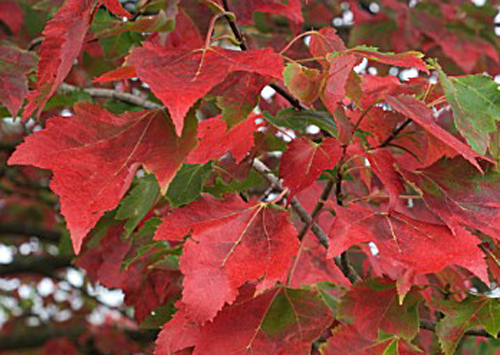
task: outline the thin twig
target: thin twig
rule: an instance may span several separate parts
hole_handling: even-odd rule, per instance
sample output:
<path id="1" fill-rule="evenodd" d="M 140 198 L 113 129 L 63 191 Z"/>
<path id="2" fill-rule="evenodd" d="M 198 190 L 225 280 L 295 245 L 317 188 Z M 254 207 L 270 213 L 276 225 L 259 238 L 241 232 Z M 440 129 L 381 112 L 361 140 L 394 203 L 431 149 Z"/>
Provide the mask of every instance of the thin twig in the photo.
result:
<path id="1" fill-rule="evenodd" d="M 332 191 L 335 184 L 333 180 L 329 180 L 325 186 L 325 187 L 322 193 L 311 214 L 311 221 L 315 221 L 316 218 L 319 213 L 323 208 L 330 195 L 331 191 Z M 302 240 L 311 226 L 312 223 L 306 223 L 300 231 L 298 236 L 299 240 Z"/>
<path id="2" fill-rule="evenodd" d="M 26 224 L 12 224 L 9 223 L 5 224 L 0 224 L 0 237 L 5 235 L 10 236 L 14 235 L 19 236 L 25 236 L 29 237 L 34 236 L 41 240 L 42 240 L 54 243 L 58 243 L 61 238 L 61 232 L 56 230 L 41 229 L 32 227 Z"/>
<path id="3" fill-rule="evenodd" d="M 59 86 L 58 90 L 62 92 L 68 93 L 75 92 L 79 90 L 82 90 L 92 97 L 99 98 L 106 98 L 118 100 L 124 102 L 149 109 L 160 109 L 163 107 L 158 104 L 133 94 L 119 92 L 115 90 L 110 89 L 98 88 L 85 88 L 81 89 L 75 86 L 68 84 L 64 83 Z"/>
<path id="4" fill-rule="evenodd" d="M 399 133 L 413 121 L 409 118 L 408 118 L 399 126 L 395 129 L 393 131 L 389 137 L 382 143 L 379 146 L 379 148 L 382 148 L 387 146 L 392 140 L 396 138 Z"/>

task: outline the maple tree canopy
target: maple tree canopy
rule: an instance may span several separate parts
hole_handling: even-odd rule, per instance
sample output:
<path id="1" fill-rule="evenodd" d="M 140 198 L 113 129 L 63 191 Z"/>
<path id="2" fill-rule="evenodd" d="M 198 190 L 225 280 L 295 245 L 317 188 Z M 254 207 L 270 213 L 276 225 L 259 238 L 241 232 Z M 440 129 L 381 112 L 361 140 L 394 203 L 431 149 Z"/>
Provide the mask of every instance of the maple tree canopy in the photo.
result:
<path id="1" fill-rule="evenodd" d="M 499 1 L 433 0 L 421 1 L 385 0 L 0 0 L 0 230 L 1 244 L 15 256 L 0 273 L 23 284 L 47 279 L 61 289 L 69 285 L 89 302 L 78 307 L 54 294 L 29 302 L 21 286 L 0 286 L 0 305 L 7 310 L 0 340 L 0 352 L 32 347 L 33 354 L 278 355 L 499 354 L 500 310 L 499 294 L 500 272 L 500 45 L 495 19 L 499 16 Z M 92 283 L 123 291 L 124 301 L 96 322 L 95 313 L 107 304 L 87 291 Z M 39 327 L 33 326 L 31 304 L 53 304 L 60 317 L 39 316 Z M 70 267 L 85 270 L 81 287 L 66 280 L 59 272 Z M 29 253 L 13 235 L 37 244 Z M 2 302 L 4 290 L 11 301 Z"/>

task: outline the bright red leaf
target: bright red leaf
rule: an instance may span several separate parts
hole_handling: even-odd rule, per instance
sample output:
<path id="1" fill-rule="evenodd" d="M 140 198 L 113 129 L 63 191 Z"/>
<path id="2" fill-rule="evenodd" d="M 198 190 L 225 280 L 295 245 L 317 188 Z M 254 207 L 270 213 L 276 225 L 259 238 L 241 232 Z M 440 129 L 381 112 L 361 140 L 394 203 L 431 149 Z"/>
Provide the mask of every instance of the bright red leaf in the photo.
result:
<path id="1" fill-rule="evenodd" d="M 413 67 L 426 73 L 429 74 L 429 70 L 427 66 L 422 58 L 424 54 L 417 52 L 391 53 L 384 53 L 378 52 L 377 48 L 362 46 L 348 50 L 349 53 L 355 54 L 373 61 L 379 62 L 393 66 L 406 67 Z"/>
<path id="2" fill-rule="evenodd" d="M 186 240 L 180 262 L 180 270 L 185 276 L 183 284 L 184 288 L 182 300 L 191 319 L 201 323 L 212 319 L 225 303 L 232 304 L 238 294 L 238 288 L 247 281 L 263 277 L 266 284 L 281 280 L 285 275 L 298 248 L 297 230 L 288 222 L 288 215 L 274 207 L 261 203 L 246 204 L 234 195 L 223 201 L 219 201 L 212 197 L 206 196 L 205 198 L 178 209 L 172 214 L 165 216 L 155 237 L 155 239 L 176 239 L 190 231 L 191 238 Z M 181 224 L 182 227 L 171 232 L 169 226 Z"/>
<path id="3" fill-rule="evenodd" d="M 193 355 L 211 354 L 216 355 L 231 355 L 239 353 L 247 353 L 257 355 L 265 355 L 270 354 L 283 355 L 290 354 L 305 355 L 310 353 L 311 343 L 318 338 L 325 329 L 332 323 L 333 319 L 330 309 L 317 292 L 277 287 L 254 298 L 255 289 L 251 287 L 245 287 L 234 304 L 224 308 L 213 321 L 199 328 L 189 323 L 182 308 L 179 315 L 174 315 L 174 319 L 163 327 L 157 341 L 156 355 L 167 355 L 181 349 L 195 345 Z"/>
<path id="4" fill-rule="evenodd" d="M 372 169 L 385 186 L 390 196 L 390 203 L 389 208 L 392 210 L 399 205 L 399 197 L 405 190 L 402 180 L 398 173 L 396 171 L 394 166 L 395 162 L 390 152 L 384 149 L 378 149 L 366 154 L 368 160 Z"/>
<path id="5" fill-rule="evenodd" d="M 326 56 L 329 63 L 328 72 L 321 98 L 323 102 L 333 116 L 338 104 L 344 100 L 346 92 L 346 86 L 349 77 L 354 67 L 358 63 L 358 59 L 356 56 L 349 54 L 341 54 L 337 56 Z"/>
<path id="6" fill-rule="evenodd" d="M 374 242 L 380 252 L 380 257 L 397 261 L 404 268 L 407 275 L 437 272 L 449 265 L 459 265 L 469 270 L 484 280 L 488 281 L 486 266 L 482 252 L 478 249 L 479 240 L 464 228 L 457 228 L 452 232 L 448 227 L 424 222 L 416 220 L 397 212 L 393 212 L 389 214 L 377 212 L 368 208 L 354 204 L 347 207 L 339 207 L 335 208 L 337 216 L 330 232 L 331 243 L 329 249 L 329 257 L 339 255 L 352 245 L 364 242 Z"/>
<path id="7" fill-rule="evenodd" d="M 305 138 L 297 138 L 290 143 L 281 160 L 280 171 L 280 176 L 284 181 L 284 185 L 290 189 L 291 196 L 311 185 L 320 175 L 323 170 L 328 169 L 332 169 L 336 166 L 342 155 L 342 148 L 340 143 L 335 138 L 326 138 L 320 143 L 315 143 Z"/>
<path id="8" fill-rule="evenodd" d="M 396 335 L 407 340 L 413 339 L 419 333 L 419 316 L 417 307 L 421 299 L 415 292 L 406 296 L 403 302 L 399 302 L 399 298 L 397 290 L 393 282 L 382 279 L 368 279 L 367 281 L 356 284 L 343 296 L 339 308 L 338 318 L 350 322 L 360 334 L 364 334 L 368 338 L 375 340 L 380 331 L 390 334 Z"/>
<path id="9" fill-rule="evenodd" d="M 182 131 L 184 118 L 190 107 L 200 98 L 209 92 L 212 87 L 224 81 L 229 73 L 239 71 L 255 73 L 282 80 L 283 63 L 282 58 L 269 48 L 251 50 L 242 52 L 215 47 L 202 48 L 189 51 L 182 49 L 171 49 L 160 47 L 145 43 L 143 47 L 135 48 L 127 61 L 136 67 L 137 74 L 141 80 L 150 85 L 153 92 L 168 107 L 178 134 Z"/>
<path id="10" fill-rule="evenodd" d="M 40 54 L 40 60 L 38 64 L 38 73 L 36 90 L 29 93 L 29 102 L 24 111 L 23 118 L 27 119 L 33 114 L 38 118 L 48 100 L 64 80 L 70 71 L 82 47 L 85 36 L 90 26 L 92 7 L 92 0 L 68 0 L 54 16 L 53 20 L 49 21 L 43 32 L 44 39 L 41 45 Z"/>
<path id="11" fill-rule="evenodd" d="M 227 130 L 227 122 L 222 120 L 220 116 L 200 122 L 198 132 L 199 145 L 189 153 L 186 162 L 190 164 L 204 164 L 211 160 L 215 160 L 221 157 L 229 151 L 238 163 L 245 157 L 253 145 L 253 134 L 257 128 L 255 121 L 258 116 L 251 114 L 247 119 L 229 130 Z"/>
<path id="12" fill-rule="evenodd" d="M 421 193 L 427 206 L 453 229 L 461 225 L 480 230 L 500 240 L 500 193 L 497 187 L 500 175 L 490 166 L 484 175 L 480 173 L 462 159 L 457 158 L 452 160 L 442 160 L 426 169 L 414 171 L 401 170 L 402 176 Z"/>
<path id="13" fill-rule="evenodd" d="M 483 171 L 476 159 L 482 157 L 471 148 L 438 125 L 435 121 L 432 110 L 423 103 L 410 96 L 401 95 L 397 97 L 389 96 L 386 98 L 386 102 L 395 110 L 410 118 L 420 125 L 429 133 L 459 153 L 479 170 Z"/>
<path id="14" fill-rule="evenodd" d="M 177 138 L 170 118 L 162 111 L 147 111 L 114 115 L 100 107 L 86 103 L 75 105 L 75 115 L 69 118 L 63 117 L 55 117 L 48 120 L 47 128 L 27 138 L 25 142 L 19 146 L 9 160 L 9 164 L 33 165 L 45 169 L 52 170 L 54 176 L 51 182 L 51 189 L 61 197 L 61 212 L 65 216 L 76 254 L 80 249 L 82 240 L 106 210 L 114 210 L 128 189 L 137 169 L 142 165 L 146 170 L 154 172 L 164 192 L 189 151 L 195 147 L 195 126 L 192 119 L 185 127 L 182 138 Z"/>

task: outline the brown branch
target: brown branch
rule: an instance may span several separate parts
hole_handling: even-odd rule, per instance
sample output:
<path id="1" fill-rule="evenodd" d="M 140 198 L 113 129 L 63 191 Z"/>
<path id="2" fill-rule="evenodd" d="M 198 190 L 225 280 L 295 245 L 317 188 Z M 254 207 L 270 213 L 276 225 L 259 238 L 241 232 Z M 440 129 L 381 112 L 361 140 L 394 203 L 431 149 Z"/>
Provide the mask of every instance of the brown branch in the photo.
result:
<path id="1" fill-rule="evenodd" d="M 34 236 L 42 240 L 51 242 L 58 243 L 61 237 L 61 233 L 56 230 L 49 230 L 31 227 L 31 226 L 23 224 L 0 224 L 0 236 L 25 236 L 29 237 Z"/>
<path id="2" fill-rule="evenodd" d="M 22 273 L 29 273 L 45 275 L 49 275 L 60 269 L 72 266 L 71 262 L 72 258 L 71 256 L 28 256 L 30 257 L 16 258 L 11 263 L 5 264 L 0 264 L 0 276 L 9 276 Z"/>
<path id="3" fill-rule="evenodd" d="M 313 219 L 297 198 L 293 197 L 290 201 L 290 205 L 304 223 L 309 224 L 312 231 L 316 236 L 320 244 L 328 250 L 329 240 L 327 235 L 317 223 Z M 284 190 L 279 180 L 265 164 L 258 159 L 254 159 L 253 164 L 253 168 L 258 172 L 276 188 L 276 190 L 282 191 Z M 361 280 L 361 279 L 354 269 L 349 265 L 342 262 L 341 257 L 337 256 L 334 259 L 336 264 L 344 275 L 353 283 Z"/>
<path id="4" fill-rule="evenodd" d="M 59 328 L 55 328 L 47 324 L 41 327 L 25 328 L 21 331 L 16 332 L 0 336 L 0 351 L 21 349 L 25 349 L 41 347 L 49 340 L 62 337 L 67 337 L 75 343 L 81 335 L 88 331 L 85 323 L 75 324 L 74 323 L 69 327 Z M 146 344 L 152 342 L 156 339 L 159 330 L 149 330 L 141 331 L 125 329 L 123 332 L 128 338 L 137 342 Z"/>
<path id="5" fill-rule="evenodd" d="M 5 151 L 9 152 L 7 153 L 12 153 L 15 149 L 15 147 L 21 142 L 8 143 L 10 142 L 0 142 L 0 150 Z"/>
<path id="6" fill-rule="evenodd" d="M 332 190 L 334 185 L 334 181 L 333 180 L 329 180 L 325 186 L 325 187 L 320 198 L 314 208 L 312 213 L 311 214 L 311 221 L 315 221 L 316 218 L 319 213 L 323 209 L 324 205 L 328 199 Z M 306 223 L 300 231 L 298 236 L 299 240 L 302 240 L 310 228 L 312 223 Z"/>
<path id="7" fill-rule="evenodd" d="M 276 92 L 284 98 L 294 107 L 298 110 L 306 110 L 307 108 L 302 105 L 299 100 L 286 90 L 276 84 L 272 83 L 269 86 L 273 88 Z M 240 43 L 239 47 L 243 52 L 249 49 L 247 45 L 244 37 L 234 20 L 231 16 L 225 16 L 225 17 L 233 33 L 236 38 Z M 223 0 L 223 7 L 226 12 L 230 12 L 230 8 L 229 8 L 227 0 Z"/>
<path id="8" fill-rule="evenodd" d="M 163 107 L 161 105 L 129 93 L 124 93 L 116 91 L 116 90 L 100 88 L 81 88 L 68 84 L 64 83 L 59 86 L 58 90 L 65 93 L 70 93 L 82 90 L 92 97 L 99 98 L 106 98 L 113 99 L 148 109 L 160 109 Z"/>
<path id="9" fill-rule="evenodd" d="M 398 136 L 398 134 L 412 122 L 412 119 L 409 118 L 405 120 L 401 125 L 394 129 L 390 136 L 382 143 L 379 146 L 379 148 L 381 148 L 385 147 L 394 139 Z"/>

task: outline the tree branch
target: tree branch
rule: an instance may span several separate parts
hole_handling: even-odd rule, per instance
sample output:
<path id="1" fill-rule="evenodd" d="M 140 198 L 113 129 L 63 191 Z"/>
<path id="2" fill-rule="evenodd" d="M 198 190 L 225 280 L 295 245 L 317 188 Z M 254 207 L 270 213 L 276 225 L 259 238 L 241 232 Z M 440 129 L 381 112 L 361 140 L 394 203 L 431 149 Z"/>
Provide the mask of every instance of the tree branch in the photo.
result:
<path id="1" fill-rule="evenodd" d="M 31 227 L 23 224 L 0 224 L 0 235 L 5 235 L 30 236 L 34 236 L 42 240 L 56 243 L 60 241 L 61 235 L 60 231 L 53 230 L 48 230 Z"/>
<path id="2" fill-rule="evenodd" d="M 84 88 L 82 89 L 66 83 L 62 83 L 58 89 L 60 92 L 69 93 L 75 92 L 79 90 L 82 90 L 92 97 L 99 98 L 106 98 L 113 99 L 148 109 L 160 109 L 163 107 L 161 105 L 129 93 L 122 93 L 115 90 L 110 89 L 98 88 Z"/>
<path id="3" fill-rule="evenodd" d="M 398 136 L 398 134 L 412 122 L 412 119 L 408 118 L 401 124 L 401 125 L 394 129 L 390 136 L 382 143 L 379 146 L 379 148 L 381 148 L 385 147 L 394 139 Z"/>
<path id="4" fill-rule="evenodd" d="M 316 236 L 321 245 L 327 249 L 328 249 L 329 239 L 325 232 L 322 229 L 312 218 L 296 197 L 294 197 L 289 201 L 292 208 L 303 222 L 310 225 L 312 231 Z M 253 164 L 253 168 L 258 172 L 279 191 L 283 191 L 283 188 L 279 180 L 265 164 L 258 159 L 254 159 Z M 344 275 L 353 283 L 361 280 L 361 279 L 354 269 L 349 265 L 342 262 L 341 257 L 337 256 L 334 259 L 336 264 Z"/>
<path id="5" fill-rule="evenodd" d="M 71 262 L 72 258 L 71 256 L 28 256 L 30 257 L 17 258 L 8 264 L 0 264 L 0 276 L 12 276 L 13 274 L 26 273 L 32 273 L 36 274 L 49 275 L 60 269 L 72 266 Z"/>
<path id="6" fill-rule="evenodd" d="M 325 186 L 325 187 L 321 195 L 319 200 L 315 206 L 312 213 L 311 214 L 311 221 L 315 221 L 316 218 L 319 213 L 323 209 L 324 205 L 328 199 L 332 190 L 334 185 L 334 181 L 333 180 L 329 180 Z M 311 223 L 306 223 L 300 231 L 298 237 L 301 241 L 311 227 Z"/>
<path id="7" fill-rule="evenodd" d="M 12 153 L 15 149 L 16 145 L 17 147 L 18 142 L 14 143 L 6 142 L 0 142 L 0 150 L 5 151 L 9 152 L 7 153 Z"/>
<path id="8" fill-rule="evenodd" d="M 68 337 L 70 340 L 75 341 L 83 334 L 88 331 L 83 322 L 78 325 L 73 323 L 71 326 L 60 329 L 56 329 L 47 325 L 35 328 L 25 328 L 25 330 L 11 334 L 0 336 L 0 350 L 2 351 L 20 349 L 24 349 L 40 347 L 44 345 L 49 340 L 62 337 Z M 153 342 L 156 338 L 159 330 L 153 330 L 139 331 L 127 329 L 123 331 L 128 338 L 140 343 L 148 343 Z"/>

